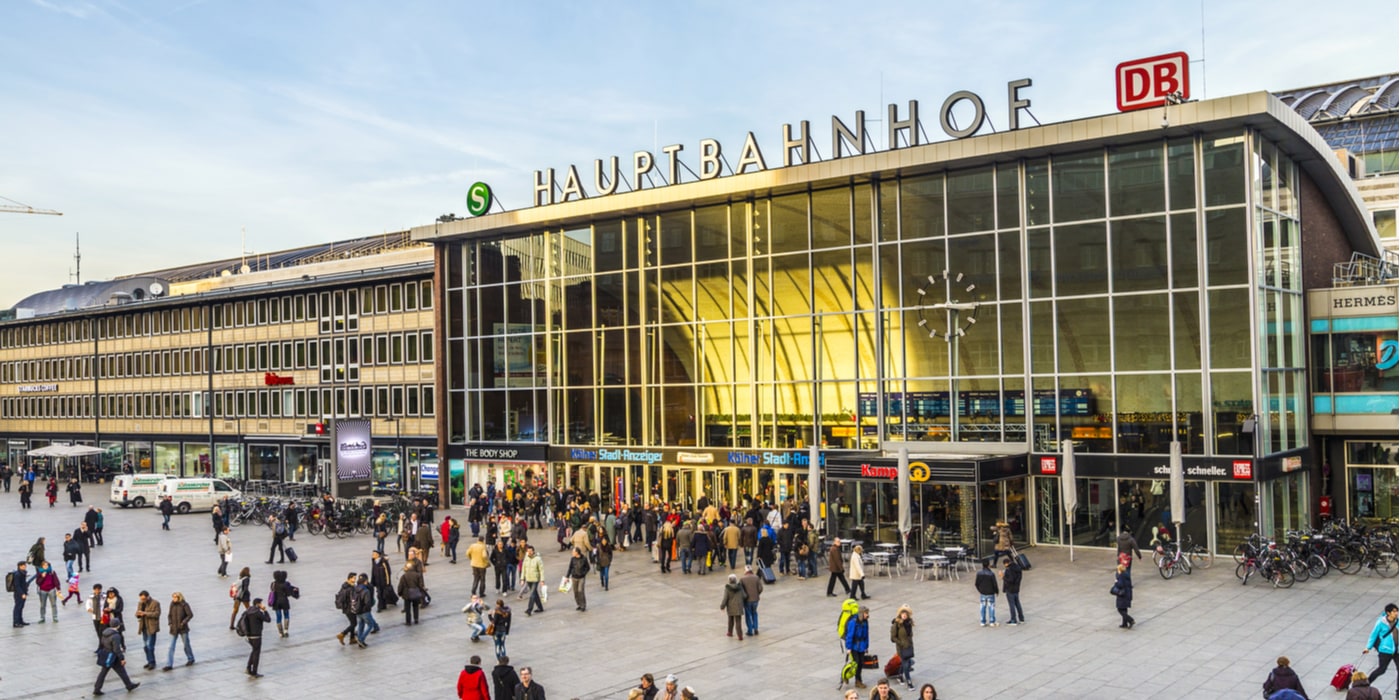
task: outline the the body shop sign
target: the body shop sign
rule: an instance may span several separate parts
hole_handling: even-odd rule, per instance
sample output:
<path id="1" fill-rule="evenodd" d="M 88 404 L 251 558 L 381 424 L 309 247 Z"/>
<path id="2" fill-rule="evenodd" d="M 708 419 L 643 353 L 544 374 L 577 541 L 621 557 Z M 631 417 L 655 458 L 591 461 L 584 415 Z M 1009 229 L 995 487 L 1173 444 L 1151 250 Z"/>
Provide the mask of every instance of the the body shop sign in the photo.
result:
<path id="1" fill-rule="evenodd" d="M 333 490 L 337 498 L 352 498 L 371 495 L 371 425 L 369 420 L 334 420 L 331 426 L 332 470 L 335 480 Z"/>

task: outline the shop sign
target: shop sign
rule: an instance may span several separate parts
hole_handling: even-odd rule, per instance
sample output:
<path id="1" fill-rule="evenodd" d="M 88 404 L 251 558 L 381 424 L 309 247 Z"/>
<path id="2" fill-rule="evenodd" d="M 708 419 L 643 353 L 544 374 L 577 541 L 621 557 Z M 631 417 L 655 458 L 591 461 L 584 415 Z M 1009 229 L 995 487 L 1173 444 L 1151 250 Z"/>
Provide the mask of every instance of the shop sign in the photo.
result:
<path id="1" fill-rule="evenodd" d="M 1394 368 L 1400 365 L 1400 341 L 1394 340 L 1386 340 L 1382 342 L 1376 367 L 1377 370 L 1386 371 Z"/>
<path id="2" fill-rule="evenodd" d="M 1302 457 L 1299 455 L 1295 455 L 1282 458 L 1282 471 L 1285 473 L 1296 471 L 1302 468 Z"/>
<path id="3" fill-rule="evenodd" d="M 1193 465 L 1183 469 L 1184 476 L 1189 477 L 1224 477 L 1230 474 L 1227 470 L 1222 467 L 1207 465 Z M 1159 465 L 1153 468 L 1153 474 L 1163 476 L 1170 477 L 1172 470 L 1170 465 Z"/>
<path id="4" fill-rule="evenodd" d="M 931 470 L 927 464 L 920 461 L 914 461 L 909 463 L 909 480 L 914 483 L 923 483 L 928 481 L 931 476 Z"/>
<path id="5" fill-rule="evenodd" d="M 709 453 L 682 452 L 678 452 L 676 458 L 677 462 L 683 464 L 710 464 L 714 463 L 715 459 L 714 455 Z"/>
<path id="6" fill-rule="evenodd" d="M 663 187 L 680 183 L 681 166 L 692 171 L 700 182 L 722 176 L 722 165 L 728 162 L 721 143 L 711 137 L 699 140 L 695 169 L 685 166 L 680 155 L 685 146 L 678 143 L 660 147 L 661 156 L 645 150 L 632 153 L 629 172 L 624 172 L 617 156 L 610 157 L 606 166 L 603 159 L 595 159 L 592 170 L 592 193 L 585 191 L 586 168 L 582 178 L 577 165 L 571 165 L 558 176 L 553 168 L 534 171 L 532 207 L 614 194 L 624 177 L 630 175 L 629 190 L 636 191 L 658 187 L 651 182 L 655 171 Z M 955 140 L 974 136 L 987 121 L 986 105 L 980 95 L 962 89 L 947 97 L 938 111 L 938 119 L 944 133 Z M 831 117 L 831 159 L 866 154 L 874 140 L 866 131 L 866 112 L 859 110 L 849 125 L 838 116 Z M 883 121 L 890 150 L 900 148 L 902 133 L 909 147 L 921 145 L 925 133 L 920 118 L 918 100 L 910 100 L 901 118 L 900 104 L 889 104 Z M 781 128 L 781 168 L 817 162 L 809 120 L 801 120 L 796 125 L 784 124 Z M 753 132 L 749 132 L 731 169 L 734 175 L 768 170 L 770 166 Z M 1030 78 L 1009 81 L 1007 86 L 1008 130 L 1019 130 L 1019 112 L 1030 107 L 1032 101 L 1020 95 L 1020 90 L 1032 86 Z M 973 110 L 973 116 L 961 128 L 954 123 L 953 110 L 962 102 Z"/>
<path id="7" fill-rule="evenodd" d="M 420 469 L 419 474 L 421 479 L 438 479 L 438 474 L 439 464 L 436 462 L 422 462 L 420 465 Z"/>
<path id="8" fill-rule="evenodd" d="M 753 453 L 733 451 L 727 453 L 728 463 L 732 465 L 745 466 L 800 466 L 804 467 L 810 465 L 810 457 L 807 452 L 795 451 L 788 451 L 772 452 L 768 451 Z M 824 463 L 824 455 L 819 453 L 819 464 Z"/>
<path id="9" fill-rule="evenodd" d="M 580 460 L 645 464 L 649 465 L 660 462 L 662 458 L 662 452 L 645 451 L 626 449 L 598 449 L 572 448 L 569 453 L 569 460 Z"/>
<path id="10" fill-rule="evenodd" d="M 886 466 L 874 466 L 867 464 L 860 464 L 860 476 L 866 478 L 877 478 L 891 480 L 896 480 L 898 477 L 898 468 Z"/>
<path id="11" fill-rule="evenodd" d="M 1235 480 L 1253 480 L 1253 463 L 1249 460 L 1234 460 L 1232 463 L 1232 475 Z"/>
<path id="12" fill-rule="evenodd" d="M 1189 58 L 1185 52 L 1176 52 L 1119 63 L 1116 69 L 1117 105 L 1118 111 L 1129 111 L 1165 105 L 1170 99 L 1183 101 L 1190 98 L 1189 71 Z"/>
<path id="13" fill-rule="evenodd" d="M 264 380 L 265 386 L 295 385 L 294 377 L 288 376 L 280 376 L 275 373 L 269 372 L 264 374 Z"/>
<path id="14" fill-rule="evenodd" d="M 1040 474 L 1045 475 L 1053 475 L 1058 474 L 1058 463 L 1056 457 L 1042 456 L 1040 459 Z"/>
<path id="15" fill-rule="evenodd" d="M 1393 292 L 1376 293 L 1372 292 L 1365 292 L 1349 293 L 1333 291 L 1332 296 L 1332 310 L 1351 309 L 1395 309 L 1397 302 L 1397 295 Z"/>
<path id="16" fill-rule="evenodd" d="M 32 393 L 55 392 L 59 390 L 58 384 L 55 383 L 51 384 L 43 384 L 21 385 L 17 388 L 19 393 Z"/>
<path id="17" fill-rule="evenodd" d="M 542 445 L 519 446 L 515 445 L 468 445 L 463 450 L 463 459 L 474 461 L 544 461 L 546 457 L 546 447 Z"/>

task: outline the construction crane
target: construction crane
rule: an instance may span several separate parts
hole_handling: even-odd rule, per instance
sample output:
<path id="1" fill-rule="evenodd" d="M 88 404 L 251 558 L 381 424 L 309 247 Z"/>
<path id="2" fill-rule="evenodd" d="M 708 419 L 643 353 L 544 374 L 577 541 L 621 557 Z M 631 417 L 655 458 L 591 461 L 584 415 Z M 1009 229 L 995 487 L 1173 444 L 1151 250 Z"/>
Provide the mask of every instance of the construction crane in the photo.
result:
<path id="1" fill-rule="evenodd" d="M 0 212 L 7 213 L 40 214 L 62 216 L 62 212 L 49 209 L 36 208 L 6 197 L 0 196 Z"/>

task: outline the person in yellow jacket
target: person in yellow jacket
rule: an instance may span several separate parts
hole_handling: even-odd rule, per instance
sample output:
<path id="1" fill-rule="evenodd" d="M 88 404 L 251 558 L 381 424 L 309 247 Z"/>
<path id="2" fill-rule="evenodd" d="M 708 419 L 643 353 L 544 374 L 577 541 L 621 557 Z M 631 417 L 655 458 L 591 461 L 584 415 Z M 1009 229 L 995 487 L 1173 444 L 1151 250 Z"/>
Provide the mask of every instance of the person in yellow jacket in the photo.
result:
<path id="1" fill-rule="evenodd" d="M 466 552 L 466 556 L 472 568 L 473 578 L 470 594 L 486 596 L 486 571 L 490 564 L 490 553 L 485 544 L 484 537 L 479 536 L 473 544 L 469 546 Z"/>

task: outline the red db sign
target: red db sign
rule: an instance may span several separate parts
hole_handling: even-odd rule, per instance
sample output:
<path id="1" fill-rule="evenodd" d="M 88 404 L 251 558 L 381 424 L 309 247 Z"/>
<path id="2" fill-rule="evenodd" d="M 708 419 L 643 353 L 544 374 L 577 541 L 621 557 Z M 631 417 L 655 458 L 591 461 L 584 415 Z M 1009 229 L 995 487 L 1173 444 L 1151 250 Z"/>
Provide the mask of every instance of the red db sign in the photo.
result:
<path id="1" fill-rule="evenodd" d="M 1058 468 L 1057 457 L 1042 456 L 1040 459 L 1040 474 L 1058 474 Z"/>
<path id="2" fill-rule="evenodd" d="M 1253 465 L 1252 461 L 1246 460 L 1236 460 L 1232 462 L 1232 475 L 1234 479 L 1241 480 L 1249 480 L 1253 479 Z"/>
<path id="3" fill-rule="evenodd" d="M 1179 93 L 1182 100 L 1190 98 L 1188 55 L 1182 51 L 1157 56 L 1120 63 L 1116 68 L 1117 106 L 1119 111 L 1128 111 L 1164 105 L 1169 95 Z"/>

